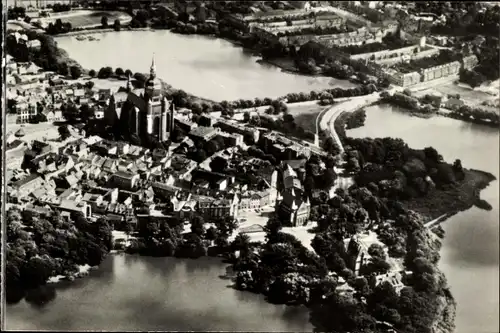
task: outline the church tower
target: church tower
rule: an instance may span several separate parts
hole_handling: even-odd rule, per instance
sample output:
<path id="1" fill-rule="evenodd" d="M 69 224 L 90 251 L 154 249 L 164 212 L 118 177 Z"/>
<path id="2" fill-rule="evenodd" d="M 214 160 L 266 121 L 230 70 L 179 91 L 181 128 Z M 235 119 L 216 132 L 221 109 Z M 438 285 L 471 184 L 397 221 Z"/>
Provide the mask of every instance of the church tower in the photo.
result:
<path id="1" fill-rule="evenodd" d="M 145 83 L 145 94 L 144 94 L 146 99 L 152 99 L 160 94 L 162 88 L 161 81 L 157 78 L 156 71 L 155 55 L 153 53 L 152 61 L 150 69 L 150 76 L 146 82 Z"/>
<path id="2" fill-rule="evenodd" d="M 129 74 L 127 79 L 127 83 L 126 88 L 127 93 L 130 93 L 132 89 L 131 79 L 131 75 Z"/>

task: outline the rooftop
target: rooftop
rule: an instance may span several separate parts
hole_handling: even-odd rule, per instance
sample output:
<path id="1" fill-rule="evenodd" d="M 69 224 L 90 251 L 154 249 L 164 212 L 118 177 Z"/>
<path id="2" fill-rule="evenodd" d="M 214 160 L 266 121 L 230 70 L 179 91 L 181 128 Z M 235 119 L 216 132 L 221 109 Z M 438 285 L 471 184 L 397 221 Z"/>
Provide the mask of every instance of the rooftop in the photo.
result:
<path id="1" fill-rule="evenodd" d="M 204 138 L 211 135 L 215 134 L 216 130 L 216 129 L 212 127 L 199 126 L 190 130 L 189 135 L 191 135 L 197 137 Z"/>

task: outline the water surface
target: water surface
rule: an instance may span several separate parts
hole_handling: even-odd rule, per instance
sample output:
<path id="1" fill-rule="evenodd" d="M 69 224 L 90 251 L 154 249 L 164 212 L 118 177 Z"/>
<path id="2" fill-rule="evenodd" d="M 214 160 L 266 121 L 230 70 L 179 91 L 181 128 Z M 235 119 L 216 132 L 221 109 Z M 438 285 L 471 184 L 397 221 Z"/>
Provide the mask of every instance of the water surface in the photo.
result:
<path id="1" fill-rule="evenodd" d="M 93 271 L 90 276 L 71 283 L 63 283 L 56 286 L 56 298 L 44 307 L 39 307 L 29 304 L 24 300 L 14 306 L 8 306 L 6 316 L 6 327 L 10 330 L 91 330 L 136 331 L 155 330 L 178 331 L 285 331 L 291 332 L 311 331 L 312 327 L 308 322 L 308 311 L 302 307 L 293 307 L 270 305 L 262 296 L 229 288 L 231 281 L 218 277 L 225 274 L 226 265 L 216 258 L 205 258 L 194 260 L 183 260 L 172 258 L 154 258 L 120 254 L 108 256 L 97 271 Z"/>
<path id="2" fill-rule="evenodd" d="M 112 32 L 93 35 L 100 41 L 78 41 L 75 36 L 57 37 L 58 46 L 68 51 L 69 55 L 85 68 L 98 70 L 102 67 L 109 66 L 113 68 L 119 67 L 136 72 L 149 72 L 153 52 L 156 59 L 157 75 L 175 88 L 182 89 L 197 96 L 219 101 L 223 100 L 252 99 L 256 97 L 279 97 L 291 92 L 307 92 L 338 87 L 348 88 L 356 86 L 348 81 L 324 77 L 312 77 L 283 72 L 275 66 L 257 63 L 258 57 L 253 56 L 242 48 L 222 39 L 203 36 L 175 34 L 165 30 L 156 31 L 126 31 L 118 33 Z"/>

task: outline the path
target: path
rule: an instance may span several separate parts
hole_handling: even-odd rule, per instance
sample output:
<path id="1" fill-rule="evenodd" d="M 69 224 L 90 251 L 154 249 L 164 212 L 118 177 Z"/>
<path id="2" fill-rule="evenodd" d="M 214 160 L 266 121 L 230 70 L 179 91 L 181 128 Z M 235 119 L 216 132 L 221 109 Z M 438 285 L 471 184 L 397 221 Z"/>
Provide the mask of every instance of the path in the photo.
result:
<path id="1" fill-rule="evenodd" d="M 425 228 L 431 229 L 436 226 L 440 224 L 442 221 L 440 220 L 448 214 L 443 214 L 437 218 L 426 223 L 424 225 Z"/>

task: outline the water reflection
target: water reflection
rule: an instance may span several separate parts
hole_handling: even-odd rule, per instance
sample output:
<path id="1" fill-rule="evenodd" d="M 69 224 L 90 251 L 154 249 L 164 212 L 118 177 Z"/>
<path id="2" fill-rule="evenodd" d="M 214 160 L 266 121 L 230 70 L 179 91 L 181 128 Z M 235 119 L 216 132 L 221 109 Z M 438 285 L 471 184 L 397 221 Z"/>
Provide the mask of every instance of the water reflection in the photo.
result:
<path id="1" fill-rule="evenodd" d="M 49 285 L 45 285 L 40 287 L 36 289 L 30 290 L 26 292 L 25 299 L 29 304 L 36 308 L 42 308 L 50 302 L 55 299 L 56 295 L 56 290 L 53 286 Z"/>

